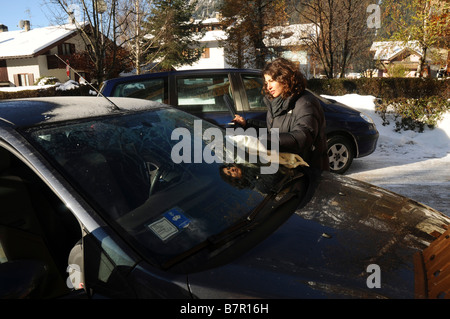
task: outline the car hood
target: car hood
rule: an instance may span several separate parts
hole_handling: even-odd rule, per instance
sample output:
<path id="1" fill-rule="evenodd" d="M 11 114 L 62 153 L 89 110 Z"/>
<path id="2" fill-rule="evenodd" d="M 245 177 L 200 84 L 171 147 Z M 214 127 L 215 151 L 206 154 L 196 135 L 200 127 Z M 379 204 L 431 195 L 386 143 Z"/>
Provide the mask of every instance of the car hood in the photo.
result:
<path id="1" fill-rule="evenodd" d="M 334 100 L 330 100 L 329 103 L 324 103 L 322 104 L 325 112 L 330 113 L 330 112 L 335 113 L 339 113 L 357 115 L 361 113 L 361 112 L 349 106 Z"/>
<path id="2" fill-rule="evenodd" d="M 188 275 L 188 280 L 192 294 L 199 298 L 388 298 L 415 298 L 414 289 L 423 284 L 422 276 L 417 257 L 437 237 L 444 232 L 450 221 L 448 217 L 424 205 L 372 185 L 335 174 L 323 173 L 318 182 L 313 196 L 307 204 L 290 216 L 286 222 L 267 238 L 255 247 L 232 262 L 223 266 Z"/>

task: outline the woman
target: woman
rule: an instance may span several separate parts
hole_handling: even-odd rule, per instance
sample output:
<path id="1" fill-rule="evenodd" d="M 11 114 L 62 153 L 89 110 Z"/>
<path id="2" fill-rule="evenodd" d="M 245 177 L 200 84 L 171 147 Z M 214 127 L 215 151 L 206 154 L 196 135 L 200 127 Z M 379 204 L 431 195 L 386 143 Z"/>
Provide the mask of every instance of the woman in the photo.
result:
<path id="1" fill-rule="evenodd" d="M 243 117 L 236 115 L 233 121 L 245 128 L 250 127 L 267 127 L 269 131 L 273 128 L 279 128 L 279 151 L 298 154 L 308 163 L 310 167 L 317 168 L 323 170 L 329 170 L 329 164 L 327 154 L 327 146 L 325 134 L 325 120 L 323 110 L 318 100 L 313 94 L 306 90 L 306 81 L 296 64 L 283 58 L 279 58 L 266 65 L 263 71 L 265 83 L 263 89 L 265 96 L 264 101 L 268 109 L 265 125 L 261 125 L 260 121 L 250 119 L 246 121 Z"/>
<path id="2" fill-rule="evenodd" d="M 232 163 L 230 164 L 224 164 L 219 167 L 219 174 L 223 180 L 232 186 L 239 189 L 252 189 L 264 194 L 267 194 L 284 176 L 277 174 L 261 174 L 260 167 L 249 164 Z"/>

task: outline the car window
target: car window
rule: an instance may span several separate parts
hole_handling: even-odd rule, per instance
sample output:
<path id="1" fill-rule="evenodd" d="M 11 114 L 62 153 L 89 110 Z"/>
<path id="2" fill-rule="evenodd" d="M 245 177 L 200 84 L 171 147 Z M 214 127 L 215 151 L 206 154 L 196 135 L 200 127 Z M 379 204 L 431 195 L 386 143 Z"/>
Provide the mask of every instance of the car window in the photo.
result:
<path id="1" fill-rule="evenodd" d="M 179 108 L 190 113 L 217 112 L 229 112 L 230 108 L 233 104 L 233 97 L 230 82 L 227 74 L 223 75 L 201 76 L 177 77 L 177 91 L 178 97 L 177 104 Z"/>
<path id="2" fill-rule="evenodd" d="M 244 84 L 244 88 L 247 96 L 248 102 L 250 109 L 266 109 L 266 108 L 263 102 L 262 88 L 263 86 L 263 80 L 261 76 L 249 75 L 242 75 L 242 79 Z"/>
<path id="3" fill-rule="evenodd" d="M 121 83 L 116 86 L 112 95 L 115 97 L 130 97 L 150 100 L 162 103 L 168 103 L 168 85 L 167 76 L 162 78 L 154 78 L 130 82 L 125 83 Z"/>

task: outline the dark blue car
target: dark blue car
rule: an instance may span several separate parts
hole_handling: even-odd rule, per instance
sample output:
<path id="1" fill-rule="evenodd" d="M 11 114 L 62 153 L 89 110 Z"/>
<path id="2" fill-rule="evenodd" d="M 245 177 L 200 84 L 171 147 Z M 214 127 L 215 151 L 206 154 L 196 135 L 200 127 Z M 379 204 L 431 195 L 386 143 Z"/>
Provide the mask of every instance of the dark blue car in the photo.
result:
<path id="1" fill-rule="evenodd" d="M 265 120 L 266 116 L 266 108 L 262 100 L 261 90 L 263 83 L 261 71 L 245 69 L 210 69 L 206 70 L 195 70 L 154 73 L 106 80 L 100 92 L 106 97 L 130 97 L 141 98 L 160 102 L 174 106 L 223 127 L 229 127 L 233 125 L 232 121 L 236 112 L 247 119 L 254 118 Z M 324 110 L 327 124 L 328 152 L 331 172 L 344 173 L 350 166 L 354 158 L 367 156 L 375 150 L 379 134 L 372 120 L 364 114 L 354 109 L 340 103 L 326 99 L 317 95 Z"/>
<path id="2" fill-rule="evenodd" d="M 449 277 L 450 218 L 426 206 L 378 187 L 340 175 L 299 166 L 294 168 L 282 165 L 273 174 L 263 174 L 265 164 L 242 159 L 224 139 L 222 128 L 166 105 L 141 99 L 82 97 L 50 97 L 0 101 L 0 299 L 15 298 L 162 298 L 181 299 L 184 306 L 207 303 L 200 298 L 228 299 L 230 304 L 243 306 L 258 298 L 253 310 L 275 315 L 272 303 L 267 311 L 268 301 L 259 299 L 350 298 L 447 298 L 450 294 Z M 220 144 L 225 154 L 234 154 L 227 163 L 241 169 L 242 177 L 231 179 L 223 176 L 223 162 L 187 159 L 179 164 L 173 155 L 183 140 L 194 153 Z M 170 318 L 182 318 L 188 309 L 177 308 L 175 302 L 157 302 L 150 307 L 174 313 Z M 223 301 L 215 317 L 230 310 Z M 175 130 L 185 133 L 182 141 L 174 137 Z M 206 133 L 209 129 L 216 132 L 214 141 Z"/>

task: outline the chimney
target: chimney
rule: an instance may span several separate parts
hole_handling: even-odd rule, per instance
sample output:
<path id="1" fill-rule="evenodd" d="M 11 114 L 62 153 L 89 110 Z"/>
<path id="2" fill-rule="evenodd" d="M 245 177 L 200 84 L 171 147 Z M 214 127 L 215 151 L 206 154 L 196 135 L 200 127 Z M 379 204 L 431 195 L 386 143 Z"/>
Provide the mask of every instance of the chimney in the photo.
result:
<path id="1" fill-rule="evenodd" d="M 8 31 L 8 27 L 6 25 L 2 24 L 0 24 L 0 33 L 3 32 L 7 32 Z"/>
<path id="2" fill-rule="evenodd" d="M 68 12 L 68 23 L 72 25 L 75 25 L 76 19 L 75 21 L 75 16 L 73 11 L 69 11 L 71 12 Z"/>
<path id="3" fill-rule="evenodd" d="M 19 26 L 20 28 L 26 30 L 24 31 L 29 31 L 30 29 L 30 21 L 28 20 L 20 20 L 19 22 Z"/>

